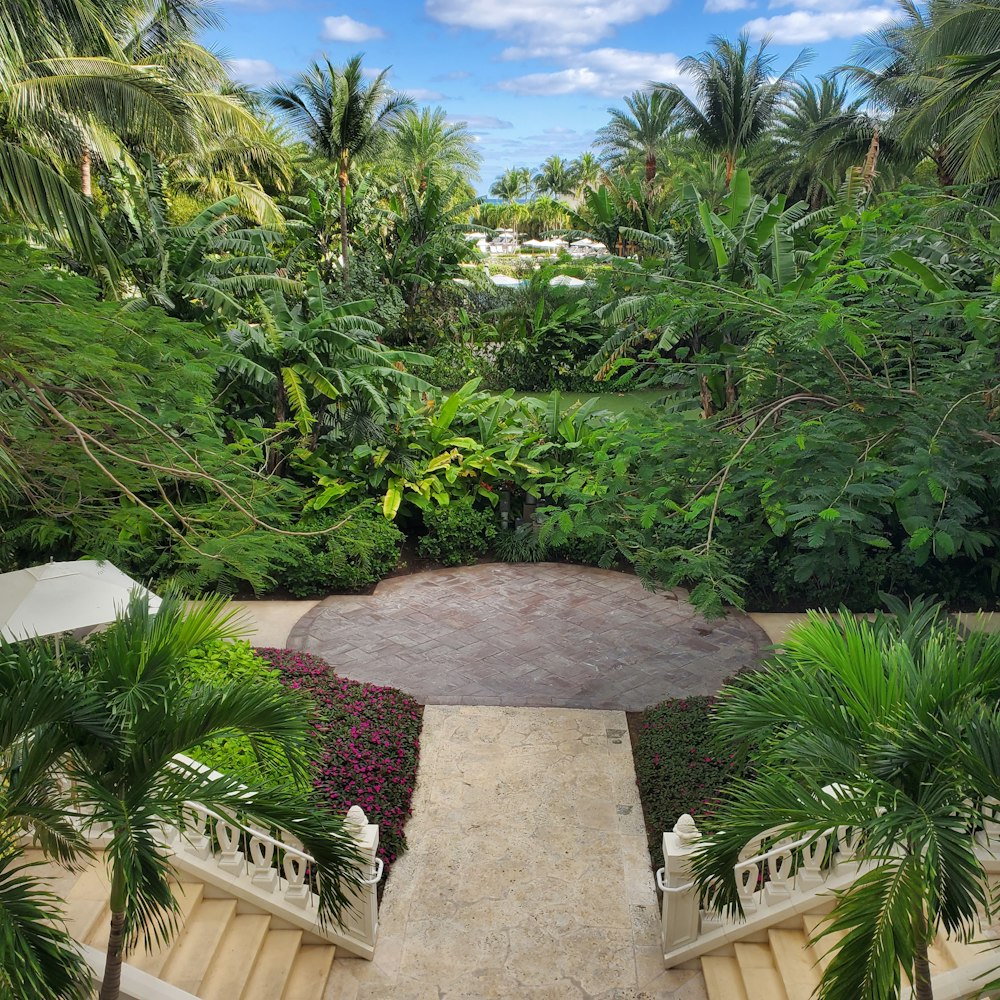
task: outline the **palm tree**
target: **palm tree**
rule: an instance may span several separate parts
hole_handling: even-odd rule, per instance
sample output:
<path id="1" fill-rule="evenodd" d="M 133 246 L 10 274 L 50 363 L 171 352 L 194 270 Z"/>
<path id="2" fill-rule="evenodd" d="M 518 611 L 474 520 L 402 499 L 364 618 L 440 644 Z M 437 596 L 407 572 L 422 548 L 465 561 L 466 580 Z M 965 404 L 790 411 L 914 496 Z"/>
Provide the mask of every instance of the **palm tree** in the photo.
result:
<path id="1" fill-rule="evenodd" d="M 863 161 L 879 124 L 861 112 L 862 100 L 850 98 L 847 84 L 832 74 L 819 77 L 818 84 L 806 79 L 796 80 L 790 85 L 775 115 L 774 127 L 762 144 L 762 162 L 757 171 L 757 180 L 772 193 L 782 192 L 806 200 L 814 210 L 820 207 L 828 190 L 839 186 L 849 168 Z"/>
<path id="2" fill-rule="evenodd" d="M 0 205 L 30 224 L 47 230 L 49 238 L 68 239 L 94 268 L 109 267 L 114 277 L 116 258 L 88 204 L 92 197 L 94 167 L 122 164 L 135 175 L 137 151 L 170 160 L 181 175 L 188 169 L 184 158 L 198 154 L 206 143 L 217 147 L 211 168 L 219 177 L 238 170 L 247 192 L 254 179 L 240 165 L 263 157 L 268 147 L 256 118 L 240 98 L 226 91 L 231 87 L 221 61 L 193 40 L 197 31 L 214 23 L 211 7 L 202 0 L 141 0 L 127 5 L 104 0 L 71 0 L 58 4 L 9 4 L 4 8 L 0 50 Z M 70 164 L 79 167 L 79 198 L 61 175 Z"/>
<path id="3" fill-rule="evenodd" d="M 572 163 L 570 168 L 575 184 L 575 193 L 580 196 L 586 187 L 595 187 L 602 177 L 602 169 L 598 159 L 589 151 L 582 154 Z"/>
<path id="4" fill-rule="evenodd" d="M 247 225 L 236 213 L 241 198 L 235 194 L 203 209 L 196 217 L 179 226 L 169 223 L 158 168 L 147 161 L 146 179 L 127 209 L 109 214 L 107 230 L 118 235 L 127 249 L 120 257 L 129 268 L 142 300 L 178 318 L 206 322 L 220 318 L 232 318 L 241 314 L 245 297 L 269 290 L 297 294 L 302 286 L 279 273 L 279 265 L 270 248 L 279 238 L 277 232 Z"/>
<path id="5" fill-rule="evenodd" d="M 533 180 L 535 188 L 539 193 L 550 195 L 556 198 L 571 194 L 574 189 L 574 179 L 571 164 L 557 155 L 551 155 L 545 160 L 540 169 L 534 176 Z"/>
<path id="6" fill-rule="evenodd" d="M 34 872 L 38 865 L 24 861 L 19 838 L 30 826 L 38 843 L 52 860 L 72 867 L 89 854 L 88 846 L 71 820 L 55 777 L 65 751 L 62 726 L 100 727 L 98 708 L 91 693 L 84 690 L 79 675 L 52 663 L 50 652 L 41 644 L 23 643 L 13 646 L 0 639 L 0 687 L 6 694 L 0 713 L 0 940 L 0 995 L 44 1000 L 84 1000 L 92 996 L 91 974 L 63 925 L 61 903 Z"/>
<path id="7" fill-rule="evenodd" d="M 418 184 L 419 189 L 422 193 L 432 179 L 445 184 L 455 176 L 466 180 L 477 173 L 482 157 L 474 147 L 475 138 L 464 122 L 450 123 L 443 109 L 438 107 L 433 109 L 424 108 L 419 112 L 412 109 L 405 113 L 396 126 L 393 142 L 393 155 L 401 173 Z"/>
<path id="8" fill-rule="evenodd" d="M 658 84 L 656 90 L 673 98 L 683 127 L 694 133 L 709 152 L 721 154 L 725 158 L 727 186 L 731 179 L 738 160 L 768 132 L 791 79 L 807 57 L 804 52 L 781 73 L 776 75 L 774 69 L 775 56 L 768 54 L 763 41 L 756 52 L 751 52 L 749 36 L 741 34 L 735 42 L 715 35 L 710 39 L 712 48 L 697 57 L 687 56 L 681 63 L 682 70 L 694 79 L 697 95 L 693 100 L 676 85 Z"/>
<path id="9" fill-rule="evenodd" d="M 922 603 L 870 622 L 812 612 L 808 623 L 791 631 L 770 669 L 753 674 L 724 690 L 715 714 L 719 735 L 737 745 L 754 744 L 754 778 L 736 783 L 716 812 L 717 832 L 703 844 L 693 863 L 695 879 L 712 908 L 737 913 L 740 907 L 733 867 L 745 845 L 773 826 L 776 837 L 817 837 L 831 830 L 853 829 L 864 873 L 839 896 L 823 934 L 843 934 L 818 993 L 822 1000 L 865 1000 L 899 996 L 901 970 L 907 973 L 918 1000 L 932 1000 L 928 948 L 941 928 L 956 935 L 972 931 L 979 907 L 988 905 L 987 877 L 974 849 L 974 831 L 982 829 L 1000 781 L 993 767 L 1000 758 L 1000 636 L 975 633 L 964 637 L 936 606 Z"/>
<path id="10" fill-rule="evenodd" d="M 323 810 L 309 794 L 307 777 L 310 737 L 307 707 L 295 693 L 277 686 L 264 689 L 235 681 L 207 684 L 193 681 L 184 665 L 190 652 L 204 643 L 239 636 L 241 629 L 220 598 L 210 598 L 189 611 L 177 597 L 167 597 L 155 616 L 144 599 L 133 599 L 123 617 L 103 633 L 90 639 L 84 652 L 71 657 L 69 673 L 46 646 L 36 658 L 41 675 L 73 679 L 69 691 L 82 693 L 93 712 L 83 718 L 71 711 L 36 726 L 30 737 L 52 747 L 52 754 L 71 783 L 73 806 L 111 832 L 104 856 L 110 878 L 110 934 L 100 1000 L 118 1000 L 123 957 L 142 940 L 148 945 L 166 940 L 175 928 L 178 905 L 173 893 L 170 859 L 162 843 L 163 826 L 188 827 L 185 803 L 194 801 L 232 822 L 249 813 L 265 827 L 293 831 L 317 861 L 320 921 L 341 921 L 347 901 L 344 884 L 356 880 L 357 850 L 341 819 Z M 232 778 L 179 764 L 174 758 L 205 742 L 234 735 L 249 737 L 260 759 L 286 771 L 288 783 L 281 789 L 244 786 Z M 0 655 L 13 678 L 3 700 L 1 729 L 35 694 L 30 673 L 11 671 L 9 646 Z"/>
<path id="11" fill-rule="evenodd" d="M 297 77 L 291 86 L 275 85 L 269 92 L 271 104 L 285 115 L 290 125 L 310 143 L 316 152 L 336 167 L 340 192 L 341 255 L 345 285 L 349 285 L 349 240 L 347 210 L 347 195 L 351 167 L 357 159 L 373 159 L 386 149 L 391 139 L 393 130 L 414 107 L 414 102 L 407 96 L 392 92 L 386 81 L 388 69 L 382 70 L 368 84 L 364 82 L 362 55 L 358 53 L 339 69 L 325 59 Z"/>
<path id="12" fill-rule="evenodd" d="M 229 351 L 225 366 L 237 375 L 252 397 L 243 415 L 261 417 L 269 427 L 292 423 L 303 440 L 310 436 L 313 447 L 321 431 L 329 431 L 347 406 L 355 419 L 359 408 L 368 416 L 367 424 L 386 418 L 393 398 L 409 389 L 428 391 L 430 385 L 407 371 L 405 366 L 426 363 L 422 355 L 384 347 L 377 339 L 383 328 L 368 316 L 375 304 L 372 299 L 330 305 L 318 274 L 314 272 L 308 277 L 305 295 L 289 300 L 276 291 L 258 300 L 255 321 L 240 320 L 225 336 Z M 284 459 L 276 443 L 268 450 L 267 473 L 280 472 Z"/>
<path id="13" fill-rule="evenodd" d="M 490 189 L 490 194 L 501 199 L 509 204 L 526 199 L 531 194 L 532 184 L 530 171 L 526 168 L 513 167 L 508 169 L 494 181 Z"/>
<path id="14" fill-rule="evenodd" d="M 597 143 L 605 152 L 614 166 L 621 167 L 629 165 L 637 156 L 643 161 L 646 181 L 651 184 L 657 175 L 658 157 L 662 156 L 664 144 L 680 127 L 676 112 L 679 102 L 677 94 L 664 88 L 651 90 L 640 90 L 625 98 L 625 109 L 608 108 L 611 119 L 597 134 Z"/>
<path id="15" fill-rule="evenodd" d="M 893 117 L 892 128 L 900 143 L 908 146 L 915 160 L 927 155 L 935 164 L 939 183 L 995 181 L 1000 174 L 1000 132 L 997 128 L 1000 101 L 1000 5 L 994 0 L 938 0 L 924 7 L 907 0 L 900 0 L 901 19 L 871 33 L 859 49 L 851 75 L 866 88 L 870 99 Z"/>

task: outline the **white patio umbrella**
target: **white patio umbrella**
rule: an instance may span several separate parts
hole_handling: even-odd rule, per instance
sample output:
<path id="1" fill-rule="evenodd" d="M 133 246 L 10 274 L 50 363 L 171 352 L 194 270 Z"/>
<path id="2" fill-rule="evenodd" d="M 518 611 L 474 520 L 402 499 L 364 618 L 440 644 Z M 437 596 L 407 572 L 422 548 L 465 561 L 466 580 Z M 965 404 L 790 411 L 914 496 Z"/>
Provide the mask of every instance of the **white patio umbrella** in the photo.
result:
<path id="1" fill-rule="evenodd" d="M 572 287 L 580 287 L 587 284 L 586 280 L 567 275 L 560 275 L 550 280 L 549 284 L 553 286 Z"/>
<path id="2" fill-rule="evenodd" d="M 490 276 L 491 280 L 495 285 L 503 287 L 516 287 L 521 285 L 522 281 L 507 275 L 499 274 Z"/>
<path id="3" fill-rule="evenodd" d="M 11 641 L 100 626 L 112 622 L 127 606 L 132 591 L 149 597 L 150 611 L 157 612 L 161 599 L 130 578 L 111 563 L 91 560 L 78 560 L 69 562 L 54 562 L 0 575 L 0 636 Z"/>

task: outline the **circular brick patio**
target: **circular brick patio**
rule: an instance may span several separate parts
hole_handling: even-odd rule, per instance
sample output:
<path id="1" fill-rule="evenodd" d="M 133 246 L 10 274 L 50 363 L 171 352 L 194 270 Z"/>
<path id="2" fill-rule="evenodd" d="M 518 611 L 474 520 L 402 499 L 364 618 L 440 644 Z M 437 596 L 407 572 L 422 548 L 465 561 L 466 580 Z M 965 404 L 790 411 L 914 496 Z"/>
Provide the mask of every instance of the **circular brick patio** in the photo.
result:
<path id="1" fill-rule="evenodd" d="M 768 639 L 746 616 L 734 612 L 724 619 L 706 620 L 676 592 L 649 593 L 634 576 L 585 567 L 548 563 L 517 565 L 496 563 L 403 576 L 382 582 L 372 596 L 331 596 L 306 613 L 292 629 L 287 645 L 324 656 L 340 673 L 353 679 L 403 688 L 422 703 L 639 710 L 669 697 L 714 693 L 728 677 L 758 661 Z"/>

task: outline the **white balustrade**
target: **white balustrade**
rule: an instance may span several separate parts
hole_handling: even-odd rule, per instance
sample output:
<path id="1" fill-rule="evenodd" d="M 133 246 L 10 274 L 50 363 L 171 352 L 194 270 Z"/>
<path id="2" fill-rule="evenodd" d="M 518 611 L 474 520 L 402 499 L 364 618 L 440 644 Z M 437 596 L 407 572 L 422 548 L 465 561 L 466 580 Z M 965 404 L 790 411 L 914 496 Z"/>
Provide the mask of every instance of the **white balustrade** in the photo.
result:
<path id="1" fill-rule="evenodd" d="M 700 908 L 700 893 L 691 876 L 691 861 L 700 849 L 700 835 L 691 816 L 686 814 L 679 819 L 672 832 L 663 835 L 664 867 L 657 872 L 657 884 L 662 893 L 661 931 L 665 962 L 669 966 L 715 947 L 731 936 L 734 928 L 748 921 L 767 925 L 769 910 L 777 920 L 805 896 L 811 896 L 828 887 L 832 879 L 838 884 L 856 875 L 858 866 L 855 856 L 858 834 L 855 830 L 841 827 L 797 838 L 782 834 L 780 827 L 765 831 L 753 840 L 739 853 L 733 872 L 742 914 L 707 913 Z"/>

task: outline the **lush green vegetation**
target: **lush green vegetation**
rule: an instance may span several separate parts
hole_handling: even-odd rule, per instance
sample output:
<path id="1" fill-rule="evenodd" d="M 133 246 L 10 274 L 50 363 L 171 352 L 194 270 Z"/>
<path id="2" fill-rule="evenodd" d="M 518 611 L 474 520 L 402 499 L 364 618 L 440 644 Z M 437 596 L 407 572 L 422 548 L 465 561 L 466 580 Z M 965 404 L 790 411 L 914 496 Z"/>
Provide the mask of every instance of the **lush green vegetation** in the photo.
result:
<path id="1" fill-rule="evenodd" d="M 427 558 L 458 564 L 489 554 L 631 565 L 653 585 L 685 584 L 709 613 L 729 603 L 776 609 L 828 604 L 873 608 L 880 592 L 937 594 L 955 606 L 994 605 L 998 580 L 998 273 L 995 140 L 995 3 L 938 1 L 870 38 L 846 72 L 813 82 L 742 39 L 717 41 L 687 63 L 699 100 L 657 83 L 612 110 L 594 151 L 505 173 L 494 186 L 499 203 L 477 203 L 470 184 L 479 161 L 469 132 L 434 109 L 418 110 L 354 58 L 342 67 L 323 61 L 270 93 L 237 88 L 197 39 L 209 9 L 69 4 L 64 15 L 14 4 L 5 52 L 0 262 L 0 500 L 4 505 L 2 568 L 79 555 L 107 557 L 138 577 L 197 590 L 309 593 L 366 588 L 393 569 L 408 540 Z M 589 235 L 613 250 L 601 259 L 516 257 L 519 287 L 491 283 L 466 233 L 508 224 L 527 234 Z M 648 407 L 577 405 L 554 393 L 651 393 Z"/>

